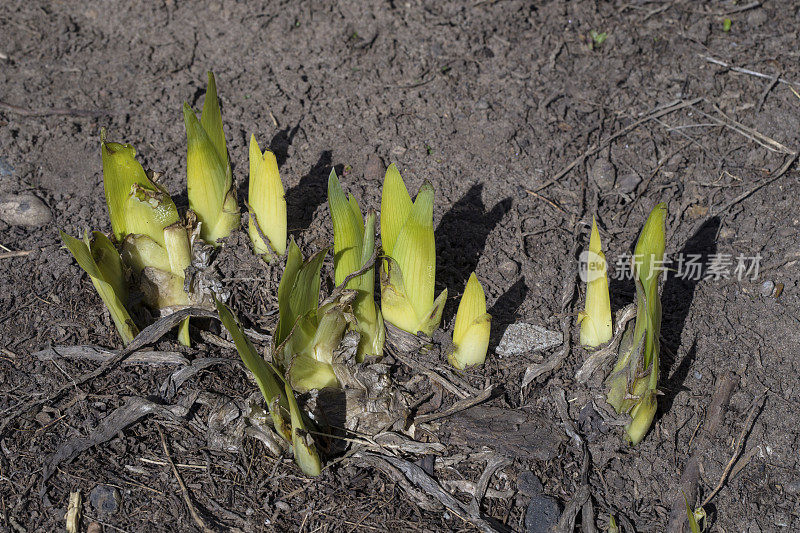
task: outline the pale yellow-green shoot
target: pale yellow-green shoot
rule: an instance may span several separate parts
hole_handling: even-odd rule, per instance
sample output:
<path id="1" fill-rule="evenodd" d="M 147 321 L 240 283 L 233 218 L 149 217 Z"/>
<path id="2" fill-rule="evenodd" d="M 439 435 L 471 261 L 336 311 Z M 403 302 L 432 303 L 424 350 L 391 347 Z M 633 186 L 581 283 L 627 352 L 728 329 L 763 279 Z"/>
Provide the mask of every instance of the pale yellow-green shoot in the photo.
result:
<path id="1" fill-rule="evenodd" d="M 174 203 L 164 189 L 148 178 L 142 166 L 135 158 L 136 152 L 132 145 L 106 142 L 104 130 L 101 134 L 101 149 L 103 168 L 103 180 L 106 200 L 113 232 L 117 241 L 121 241 L 129 234 L 145 234 L 163 246 L 163 228 L 178 221 L 179 216 Z"/>
<path id="2" fill-rule="evenodd" d="M 227 152 L 214 75 L 208 72 L 208 86 L 200 121 L 188 105 L 184 102 L 183 113 L 187 137 L 187 189 L 190 209 L 195 213 L 200 223 L 200 236 L 207 242 L 216 246 L 218 240 L 227 237 L 240 223 L 240 213 L 233 184 L 231 170 Z"/>
<path id="3" fill-rule="evenodd" d="M 334 236 L 334 264 L 335 282 L 338 287 L 348 276 L 360 270 L 371 260 L 375 250 L 375 226 L 376 214 L 369 211 L 365 222 L 355 198 L 351 195 L 346 197 L 334 170 L 331 170 L 328 182 L 328 202 L 333 224 Z M 385 337 L 385 330 L 382 315 L 374 300 L 374 288 L 375 268 L 371 267 L 349 281 L 346 288 L 358 292 L 351 306 L 356 319 L 353 329 L 361 335 L 357 355 L 358 359 L 363 360 L 364 355 L 382 356 Z"/>
<path id="4" fill-rule="evenodd" d="M 347 326 L 345 313 L 350 312 L 346 304 L 341 306 L 338 301 L 318 308 L 320 288 L 320 272 L 327 248 L 319 252 L 304 262 L 302 254 L 293 239 L 288 244 L 286 263 L 278 290 L 279 319 L 273 338 L 273 359 L 281 369 L 292 388 L 301 392 L 339 386 L 331 365 L 333 352 L 339 344 Z"/>
<path id="5" fill-rule="evenodd" d="M 304 418 L 291 387 L 276 371 L 274 367 L 259 356 L 254 346 L 244 333 L 230 309 L 219 301 L 215 300 L 216 307 L 221 321 L 230 334 L 241 358 L 245 365 L 252 374 L 267 404 L 276 432 L 292 444 L 295 461 L 306 475 L 317 476 L 321 470 L 321 462 L 312 437 L 306 428 Z"/>
<path id="6" fill-rule="evenodd" d="M 608 402 L 620 413 L 629 413 L 633 420 L 625 427 L 628 439 L 635 445 L 643 439 L 652 424 L 657 408 L 657 387 L 659 372 L 659 342 L 662 312 L 658 289 L 658 281 L 663 268 L 665 245 L 665 231 L 666 205 L 660 202 L 653 210 L 645 223 L 634 251 L 633 262 L 633 272 L 636 285 L 636 300 L 637 312 L 635 326 L 627 329 L 620 343 L 618 360 L 607 382 L 609 387 Z"/>
<path id="7" fill-rule="evenodd" d="M 88 274 L 94 286 L 107 308 L 122 339 L 124 344 L 130 343 L 138 333 L 138 329 L 131 318 L 125 306 L 128 294 L 120 257 L 110 240 L 100 232 L 94 232 L 91 241 L 87 233 L 82 241 L 61 231 L 60 234 L 63 242 L 79 264 Z"/>
<path id="8" fill-rule="evenodd" d="M 287 242 L 287 221 L 286 202 L 275 156 L 271 151 L 266 150 L 262 153 L 254 135 L 250 135 L 249 162 L 250 166 L 248 206 L 250 214 L 248 233 L 254 248 L 255 253 L 269 262 L 276 256 L 281 256 L 285 253 Z"/>
<path id="9" fill-rule="evenodd" d="M 578 320 L 580 324 L 580 343 L 587 348 L 595 348 L 609 341 L 612 336 L 612 320 L 607 273 L 607 264 L 601 245 L 599 232 L 595 219 L 593 222 L 588 251 L 585 253 L 586 265 L 586 278 L 587 284 L 585 310 L 578 315 Z"/>
<path id="10" fill-rule="evenodd" d="M 413 334 L 420 332 L 429 336 L 439 326 L 447 294 L 446 288 L 434 301 L 434 286 L 436 266 L 436 257 L 433 227 L 433 207 L 434 191 L 432 185 L 426 181 L 421 188 L 391 248 L 391 252 L 386 252 L 386 241 L 384 240 L 385 261 L 381 273 L 381 301 L 384 320 L 398 328 Z M 384 197 L 392 190 L 397 191 L 399 187 L 390 188 L 384 185 Z M 393 205 L 395 198 L 384 199 L 381 204 Z M 391 179 L 387 172 L 387 180 Z"/>
<path id="11" fill-rule="evenodd" d="M 224 304 L 215 299 L 215 303 L 221 322 L 231 335 L 237 350 L 244 364 L 252 374 L 267 404 L 276 432 L 289 441 L 292 440 L 291 428 L 287 420 L 289 406 L 281 378 L 275 371 L 257 352 L 251 341 L 247 338 L 230 309 Z"/>
<path id="12" fill-rule="evenodd" d="M 381 202 L 381 214 L 380 227 L 383 253 L 391 257 L 395 242 L 412 208 L 412 201 L 405 184 L 395 164 L 391 163 L 386 172 L 383 186 Z"/>
<path id="13" fill-rule="evenodd" d="M 288 401 L 291 415 L 292 435 L 291 439 L 294 457 L 295 461 L 304 473 L 309 476 L 314 477 L 318 476 L 321 472 L 321 462 L 313 438 L 307 430 L 300 410 L 293 392 L 288 383 L 285 383 L 285 391 Z"/>
<path id="14" fill-rule="evenodd" d="M 135 158 L 135 151 L 132 145 L 106 142 L 104 131 L 101 135 L 104 189 L 113 231 L 116 239 L 122 243 L 122 262 L 132 268 L 137 277 L 146 304 L 155 310 L 188 305 L 191 301 L 184 290 L 185 270 L 191 262 L 191 250 L 187 228 L 181 223 L 176 206 L 167 192 L 147 175 L 140 163 Z M 185 345 L 189 344 L 188 318 L 181 323 L 178 340 Z"/>
<path id="15" fill-rule="evenodd" d="M 475 274 L 473 272 L 468 281 L 457 311 L 453 335 L 453 349 L 448 356 L 448 360 L 455 368 L 462 370 L 467 367 L 481 364 L 485 362 L 489 342 L 491 323 L 491 316 L 486 311 L 486 301 L 483 289 Z"/>

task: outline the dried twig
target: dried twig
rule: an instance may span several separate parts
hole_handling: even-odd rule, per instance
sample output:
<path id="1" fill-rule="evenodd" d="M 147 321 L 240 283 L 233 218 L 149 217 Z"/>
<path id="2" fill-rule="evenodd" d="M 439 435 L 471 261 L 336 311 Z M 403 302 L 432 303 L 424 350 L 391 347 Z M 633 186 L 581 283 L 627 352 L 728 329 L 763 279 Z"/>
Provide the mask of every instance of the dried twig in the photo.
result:
<path id="1" fill-rule="evenodd" d="M 558 523 L 554 530 L 555 533 L 573 533 L 575 526 L 576 516 L 582 509 L 584 505 L 590 499 L 590 490 L 588 485 L 582 485 L 575 493 L 572 499 L 566 504 Z"/>
<path id="2" fill-rule="evenodd" d="M 166 458 L 170 465 L 174 475 L 181 489 L 184 500 L 188 507 L 191 515 L 193 519 L 203 533 L 210 533 L 214 531 L 207 526 L 202 518 L 198 513 L 192 501 L 188 490 L 175 464 L 172 459 L 163 433 L 160 426 L 156 425 L 160 438 L 161 442 Z"/>
<path id="3" fill-rule="evenodd" d="M 561 388 L 555 388 L 552 392 L 552 397 L 558 413 L 561 418 L 564 425 L 564 430 L 567 435 L 573 442 L 575 446 L 579 447 L 583 444 L 583 440 L 578 433 L 574 424 L 568 413 L 568 405 L 565 396 L 565 391 Z"/>
<path id="4" fill-rule="evenodd" d="M 480 505 L 483 498 L 486 493 L 490 481 L 495 472 L 500 469 L 513 463 L 506 458 L 499 455 L 492 455 L 487 462 L 487 464 L 475 487 L 474 497 L 470 503 L 469 509 L 473 516 L 480 516 Z"/>
<path id="5" fill-rule="evenodd" d="M 713 109 L 723 118 L 717 117 L 692 106 L 694 111 L 708 119 L 727 127 L 733 130 L 751 140 L 772 151 L 783 153 L 789 155 L 794 155 L 797 153 L 781 143 L 735 120 L 728 116 L 717 106 L 712 104 Z"/>
<path id="6" fill-rule="evenodd" d="M 678 488 L 674 491 L 675 497 L 671 510 L 667 531 L 681 533 L 687 522 L 684 493 L 689 502 L 695 502 L 697 487 L 700 473 L 699 463 L 703 450 L 703 446 L 697 446 L 685 464 Z M 727 405 L 737 380 L 735 374 L 729 372 L 719 380 L 706 414 L 705 424 L 698 439 L 708 440 L 713 439 L 718 429 L 722 424 Z"/>
<path id="7" fill-rule="evenodd" d="M 98 362 L 103 362 L 113 357 L 115 352 L 96 345 L 80 345 L 76 346 L 52 346 L 31 355 L 42 361 L 48 361 L 56 359 L 81 360 L 88 360 Z M 164 351 L 140 350 L 129 355 L 122 363 L 127 365 L 150 364 L 166 364 L 185 365 L 189 364 L 189 360 L 178 352 Z"/>
<path id="8" fill-rule="evenodd" d="M 751 405 L 749 411 L 748 416 L 740 433 L 735 450 L 724 471 L 717 485 L 703 501 L 700 507 L 705 507 L 724 485 L 735 462 L 741 454 L 747 435 L 750 431 L 757 415 L 760 411 L 766 397 L 766 391 L 756 398 Z"/>
<path id="9" fill-rule="evenodd" d="M 776 181 L 784 175 L 798 158 L 798 154 L 796 153 L 788 157 L 782 166 L 778 169 L 774 175 L 762 181 L 747 191 L 739 195 L 713 212 L 711 217 L 720 215 L 732 207 L 745 199 L 762 188 Z M 705 223 L 707 219 L 706 219 L 701 222 Z"/>
<path id="10" fill-rule="evenodd" d="M 17 257 L 24 257 L 29 255 L 33 250 L 22 250 L 20 251 L 9 251 L 0 253 L 0 259 L 12 258 Z"/>
<path id="11" fill-rule="evenodd" d="M 414 423 L 424 423 L 450 416 L 454 414 L 479 404 L 489 399 L 491 396 L 494 389 L 494 385 L 490 385 L 478 394 L 478 395 L 460 400 L 454 403 L 451 407 L 440 412 L 423 415 L 414 418 Z"/>
<path id="12" fill-rule="evenodd" d="M 41 398 L 22 402 L 0 413 L 0 434 L 1 436 L 10 422 L 18 419 L 20 415 L 36 407 L 46 404 L 52 404 L 66 392 L 101 375 L 124 360 L 128 356 L 143 347 L 157 341 L 167 332 L 188 316 L 205 317 L 216 317 L 215 313 L 203 308 L 189 307 L 162 318 L 141 331 L 129 345 L 117 351 L 115 355 L 98 366 L 95 370 L 85 373 L 78 377 L 74 381 L 64 385 Z"/>
<path id="13" fill-rule="evenodd" d="M 709 56 L 701 55 L 699 56 L 706 61 L 726 68 L 732 71 L 765 79 L 772 80 L 774 76 L 743 68 L 737 67 L 718 59 Z M 779 77 L 777 80 L 778 82 L 792 86 L 800 86 L 798 83 Z"/>
<path id="14" fill-rule="evenodd" d="M 384 471 L 386 463 L 403 474 L 406 480 L 423 491 L 427 495 L 435 499 L 455 514 L 464 520 L 471 523 L 485 533 L 493 533 L 497 530 L 487 521 L 478 514 L 474 514 L 469 508 L 456 499 L 446 491 L 420 467 L 410 462 L 400 458 L 369 452 L 358 453 L 361 458 L 369 459 L 372 464 Z"/>
<path id="15" fill-rule="evenodd" d="M 406 357 L 400 350 L 396 350 L 387 345 L 386 350 L 399 361 L 409 367 L 425 374 L 430 379 L 438 383 L 444 388 L 456 396 L 462 399 L 469 398 L 469 394 L 448 379 L 426 365 L 409 357 Z"/>
<path id="16" fill-rule="evenodd" d="M 125 404 L 117 408 L 98 423 L 86 437 L 79 436 L 70 438 L 64 442 L 51 454 L 46 458 L 42 471 L 42 490 L 44 494 L 45 483 L 62 463 L 71 461 L 85 451 L 97 445 L 105 442 L 117 436 L 122 430 L 152 414 L 158 414 L 166 418 L 185 416 L 189 409 L 178 405 L 168 406 L 159 405 L 144 398 L 138 397 L 130 397 L 125 399 Z"/>
<path id="17" fill-rule="evenodd" d="M 638 120 L 602 141 L 597 145 L 591 148 L 570 163 L 549 180 L 533 189 L 533 192 L 538 192 L 547 187 L 555 183 L 588 158 L 600 152 L 618 138 L 626 135 L 648 121 L 658 118 L 665 115 L 696 104 L 703 100 L 700 98 L 696 98 L 688 101 L 677 100 L 662 106 L 655 107 Z"/>

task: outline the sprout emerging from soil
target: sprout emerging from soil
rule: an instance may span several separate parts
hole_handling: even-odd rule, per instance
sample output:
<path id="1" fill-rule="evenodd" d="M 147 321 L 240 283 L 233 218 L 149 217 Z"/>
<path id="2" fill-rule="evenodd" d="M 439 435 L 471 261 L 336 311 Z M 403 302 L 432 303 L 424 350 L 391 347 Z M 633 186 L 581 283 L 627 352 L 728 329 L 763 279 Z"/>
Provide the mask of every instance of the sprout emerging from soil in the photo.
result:
<path id="1" fill-rule="evenodd" d="M 434 286 L 436 266 L 435 242 L 433 228 L 433 211 L 434 189 L 426 180 L 412 205 L 406 186 L 393 163 L 386 172 L 381 203 L 381 234 L 385 259 L 382 263 L 381 280 L 381 302 L 384 320 L 399 329 L 412 334 L 422 333 L 429 336 L 439 326 L 447 294 L 446 288 L 434 301 Z"/>
<path id="2" fill-rule="evenodd" d="M 335 282 L 338 286 L 372 260 L 375 249 L 375 231 L 376 215 L 373 210 L 368 213 L 365 221 L 357 202 L 352 195 L 346 197 L 334 170 L 331 170 L 328 182 L 328 202 L 334 230 L 334 262 Z M 357 355 L 358 359 L 362 360 L 365 355 L 382 356 L 385 337 L 383 317 L 374 300 L 374 285 L 375 269 L 370 266 L 367 270 L 349 280 L 344 288 L 357 291 L 352 306 L 356 322 L 353 329 L 361 335 Z"/>
<path id="3" fill-rule="evenodd" d="M 596 222 L 593 218 L 592 228 L 588 252 L 586 252 L 586 267 L 587 285 L 585 309 L 577 316 L 580 324 L 580 343 L 587 348 L 595 348 L 609 341 L 613 335 L 606 260 L 602 251 L 600 237 Z"/>
<path id="4" fill-rule="evenodd" d="M 249 153 L 250 172 L 249 181 L 248 209 L 250 213 L 248 232 L 256 254 L 262 256 L 267 262 L 271 262 L 278 256 L 283 256 L 286 250 L 287 238 L 287 221 L 286 202 L 275 156 L 270 150 L 261 151 L 254 135 L 251 135 Z"/>
<path id="5" fill-rule="evenodd" d="M 132 341 L 138 333 L 138 329 L 131 318 L 125 306 L 128 296 L 128 291 L 119 254 L 106 236 L 99 232 L 94 232 L 92 241 L 86 234 L 83 241 L 70 236 L 62 231 L 60 234 L 63 242 L 81 267 L 88 273 L 95 288 L 109 311 L 122 340 L 126 345 Z"/>
<path id="6" fill-rule="evenodd" d="M 625 427 L 628 439 L 635 445 L 643 439 L 652 423 L 657 407 L 656 399 L 659 368 L 659 341 L 662 313 L 658 290 L 658 281 L 662 269 L 665 246 L 665 230 L 666 204 L 660 203 L 653 209 L 642 230 L 634 252 L 633 271 L 636 284 L 636 299 L 637 313 L 634 328 L 629 325 L 620 344 L 618 361 L 607 381 L 609 387 L 608 402 L 619 413 L 628 413 L 633 420 Z"/>
<path id="7" fill-rule="evenodd" d="M 491 317 L 486 311 L 486 301 L 483 289 L 474 272 L 473 272 L 468 281 L 457 311 L 453 335 L 453 349 L 448 356 L 448 360 L 455 368 L 462 370 L 467 367 L 484 363 L 489 344 Z"/>
<path id="8" fill-rule="evenodd" d="M 145 304 L 152 309 L 164 313 L 189 304 L 210 306 L 208 288 L 197 283 L 187 283 L 186 272 L 193 262 L 202 267 L 208 258 L 200 246 L 193 247 L 197 234 L 193 214 L 182 220 L 172 199 L 165 189 L 157 182 L 158 174 L 145 171 L 135 157 L 136 151 L 130 144 L 106 142 L 104 130 L 101 135 L 104 190 L 114 237 L 120 250 L 105 235 L 95 232 L 92 240 L 79 241 L 62 233 L 62 238 L 82 268 L 87 271 L 112 315 L 123 342 L 128 343 L 137 332 L 125 307 L 128 299 L 128 271 L 134 287 L 140 291 Z M 189 346 L 189 318 L 181 322 L 178 335 L 180 343 Z"/>
<path id="9" fill-rule="evenodd" d="M 190 209 L 194 212 L 201 223 L 200 236 L 209 243 L 216 246 L 218 240 L 226 237 L 240 224 L 240 214 L 232 179 L 231 169 L 226 146 L 214 75 L 208 72 L 208 86 L 200 120 L 196 116 L 188 104 L 184 103 L 183 110 L 184 121 L 187 135 L 187 188 Z"/>
<path id="10" fill-rule="evenodd" d="M 306 475 L 317 476 L 321 470 L 321 461 L 314 442 L 306 428 L 304 417 L 298 405 L 292 388 L 283 379 L 274 368 L 259 356 L 255 348 L 245 335 L 229 308 L 217 300 L 216 305 L 221 321 L 232 337 L 241 359 L 253 375 L 267 404 L 276 432 L 292 444 L 295 461 Z"/>
<path id="11" fill-rule="evenodd" d="M 343 291 L 318 307 L 320 288 L 320 272 L 327 249 L 320 251 L 304 262 L 300 249 L 292 239 L 289 244 L 285 267 L 278 290 L 279 318 L 274 338 L 273 360 L 278 362 L 292 388 L 300 392 L 339 386 L 332 364 L 333 356 L 340 343 L 348 325 L 354 322 L 351 305 L 356 291 Z"/>

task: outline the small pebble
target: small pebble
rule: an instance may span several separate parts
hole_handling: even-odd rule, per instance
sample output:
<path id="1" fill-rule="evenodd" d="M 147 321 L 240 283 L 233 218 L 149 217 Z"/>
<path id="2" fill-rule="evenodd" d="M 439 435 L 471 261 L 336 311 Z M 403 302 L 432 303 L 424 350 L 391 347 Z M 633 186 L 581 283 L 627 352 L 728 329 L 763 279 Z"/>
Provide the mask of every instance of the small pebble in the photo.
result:
<path id="1" fill-rule="evenodd" d="M 498 267 L 499 272 L 507 279 L 513 279 L 517 274 L 519 270 L 518 264 L 514 260 L 509 260 L 501 263 Z"/>
<path id="2" fill-rule="evenodd" d="M 616 183 L 618 192 L 625 193 L 629 193 L 633 192 L 642 180 L 637 174 L 628 174 L 619 178 Z"/>
<path id="3" fill-rule="evenodd" d="M 557 524 L 560 517 L 560 507 L 557 501 L 552 497 L 541 494 L 532 497 L 527 507 L 524 524 L 526 533 L 548 533 Z"/>
<path id="4" fill-rule="evenodd" d="M 762 283 L 760 292 L 763 297 L 768 297 L 772 295 L 774 291 L 775 285 L 773 281 L 767 280 Z"/>
<path id="5" fill-rule="evenodd" d="M 89 493 L 89 501 L 92 506 L 98 513 L 108 515 L 114 514 L 118 509 L 120 497 L 118 490 L 113 487 L 106 485 L 98 485 Z"/>
<path id="6" fill-rule="evenodd" d="M 522 322 L 518 322 L 510 325 L 506 329 L 496 350 L 496 353 L 501 356 L 508 356 L 544 350 L 562 344 L 563 338 L 561 333 L 551 331 L 539 326 Z"/>
<path id="7" fill-rule="evenodd" d="M 609 191 L 613 188 L 616 177 L 616 169 L 610 161 L 605 157 L 599 157 L 591 167 L 589 172 L 592 179 L 602 191 Z"/>
<path id="8" fill-rule="evenodd" d="M 87 533 L 102 533 L 102 525 L 97 522 L 91 522 L 88 526 L 86 532 Z"/>
<path id="9" fill-rule="evenodd" d="M 7 195 L 0 198 L 0 219 L 6 223 L 13 226 L 41 227 L 52 221 L 52 215 L 49 208 L 38 198 L 31 194 L 25 194 L 21 195 Z"/>

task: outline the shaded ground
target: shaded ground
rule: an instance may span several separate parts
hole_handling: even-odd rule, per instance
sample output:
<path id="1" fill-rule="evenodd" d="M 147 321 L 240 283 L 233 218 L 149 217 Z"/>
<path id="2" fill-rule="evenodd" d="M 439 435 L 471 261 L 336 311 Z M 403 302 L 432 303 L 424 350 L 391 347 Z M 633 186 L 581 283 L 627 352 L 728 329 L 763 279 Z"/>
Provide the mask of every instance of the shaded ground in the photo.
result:
<path id="1" fill-rule="evenodd" d="M 5 418 L 21 400 L 42 394 L 95 367 L 97 363 L 37 360 L 29 355 L 49 345 L 119 345 L 109 319 L 87 278 L 59 243 L 57 228 L 76 235 L 87 229 L 109 230 L 100 174 L 99 129 L 136 146 L 144 165 L 166 172 L 165 184 L 179 199 L 185 177 L 185 144 L 180 105 L 202 105 L 207 68 L 216 72 L 234 175 L 241 191 L 246 180 L 246 142 L 251 132 L 278 154 L 289 206 L 289 226 L 307 251 L 331 242 L 323 181 L 333 165 L 362 206 L 378 207 L 384 166 L 396 161 L 411 191 L 429 178 L 437 190 L 438 284 L 450 290 L 449 319 L 472 269 L 484 283 L 498 337 L 506 324 L 521 319 L 559 331 L 575 225 L 585 241 L 592 214 L 597 216 L 611 261 L 630 250 L 647 212 L 660 200 L 668 203 L 668 252 L 728 256 L 761 256 L 756 279 L 668 280 L 664 286 L 662 398 L 655 428 L 635 450 L 584 406 L 603 388 L 576 384 L 572 377 L 586 354 L 575 346 L 562 365 L 519 390 L 526 367 L 558 352 L 491 359 L 467 378 L 480 389 L 487 380 L 506 389 L 491 405 L 519 409 L 560 424 L 552 393 L 564 388 L 570 415 L 588 444 L 592 465 L 588 480 L 599 526 L 612 514 L 625 516 L 640 531 L 664 531 L 685 460 L 702 444 L 701 498 L 717 484 L 756 395 L 767 395 L 744 446 L 745 463 L 708 505 L 714 531 L 798 530 L 798 371 L 798 170 L 794 167 L 773 179 L 788 157 L 773 145 L 729 127 L 734 120 L 794 151 L 800 146 L 800 103 L 787 84 L 729 70 L 702 57 L 799 82 L 797 8 L 792 2 L 770 2 L 752 7 L 726 2 L 557 2 L 536 6 L 520 1 L 430 3 L 388 2 L 366 9 L 358 2 L 255 5 L 171 0 L 164 2 L 48 3 L 5 1 L 0 16 L 0 193 L 34 192 L 52 209 L 53 223 L 36 229 L 0 224 L 0 245 L 30 255 L 0 259 L 0 408 Z M 202 514 L 246 530 L 468 530 L 474 527 L 447 510 L 422 510 L 395 480 L 353 460 L 335 463 L 312 485 L 290 462 L 278 463 L 257 440 L 246 439 L 240 452 L 215 452 L 206 443 L 207 406 L 200 406 L 189 424 L 149 418 L 57 470 L 42 487 L 43 458 L 69 437 L 88 434 L 128 396 L 155 397 L 172 368 L 124 365 L 74 390 L 61 401 L 13 420 L 0 438 L 0 518 L 3 529 L 51 531 L 61 528 L 70 489 L 89 493 L 98 483 L 117 487 L 121 500 L 115 513 L 101 517 L 89 504 L 84 511 L 111 531 L 191 530 L 195 525 L 165 459 L 156 425 L 162 426 L 181 472 Z M 515 495 L 484 498 L 482 512 L 516 531 L 522 531 L 530 494 L 519 483 L 530 470 L 542 480 L 544 493 L 564 504 L 580 486 L 581 453 L 565 439 L 554 459 L 518 458 L 494 476 L 489 487 Z M 232 237 L 217 267 L 233 292 L 232 302 L 249 327 L 270 332 L 278 276 L 253 260 L 243 234 Z M 183 385 L 182 395 L 202 390 L 244 400 L 254 389 L 231 352 L 196 337 L 197 344 L 187 351 L 166 336 L 156 347 L 194 358 L 222 355 L 235 363 L 209 367 Z M 736 384 L 717 439 L 693 441 L 717 381 L 728 370 L 736 372 Z M 478 481 L 482 462 L 435 462 L 436 479 Z M 700 100 L 603 143 L 657 107 L 696 98 Z M 612 283 L 615 309 L 632 301 L 631 282 Z M 445 458 L 476 451 L 433 432 L 427 437 L 448 445 Z M 548 187 L 539 188 L 586 151 L 593 153 Z M 53 109 L 95 110 L 101 115 L 52 114 Z M 600 46 L 590 47 L 592 29 L 609 35 Z M 431 385 L 447 406 L 456 399 Z M 565 311 L 574 314 L 581 306 L 580 296 Z"/>

